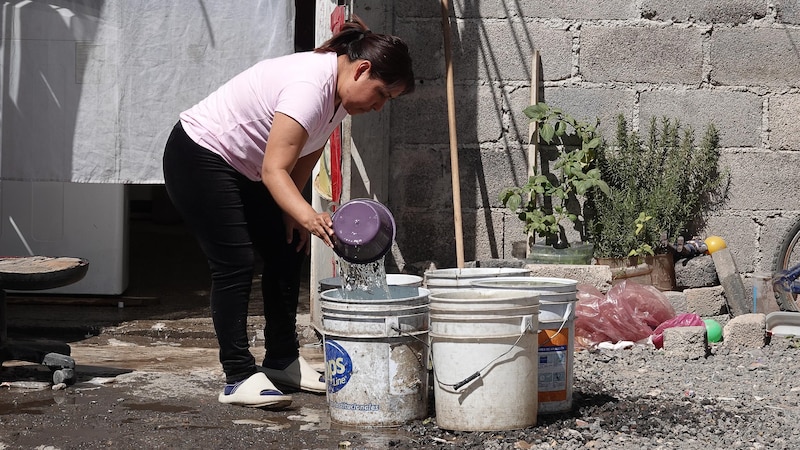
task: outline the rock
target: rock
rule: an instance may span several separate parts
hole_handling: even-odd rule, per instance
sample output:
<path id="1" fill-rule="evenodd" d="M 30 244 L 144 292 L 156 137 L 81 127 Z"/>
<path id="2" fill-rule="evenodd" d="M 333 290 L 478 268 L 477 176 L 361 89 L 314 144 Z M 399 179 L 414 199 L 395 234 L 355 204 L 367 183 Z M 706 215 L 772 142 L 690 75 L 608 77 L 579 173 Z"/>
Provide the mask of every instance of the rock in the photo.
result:
<path id="1" fill-rule="evenodd" d="M 708 287 L 687 289 L 684 292 L 685 296 L 687 311 L 698 315 L 702 317 L 710 317 L 728 313 L 723 287 L 719 286 Z"/>
<path id="2" fill-rule="evenodd" d="M 704 326 L 690 326 L 686 327 L 676 327 L 663 329 L 664 347 L 665 353 L 667 356 L 679 358 L 685 360 L 695 360 L 703 358 L 710 354 L 706 336 L 706 330 Z"/>
<path id="3" fill-rule="evenodd" d="M 762 348 L 766 343 L 766 316 L 763 314 L 754 314 L 750 313 L 734 317 L 723 327 L 723 345 L 730 348 L 740 348 L 755 349 Z"/>
<path id="4" fill-rule="evenodd" d="M 713 260 L 710 255 L 704 255 L 691 258 L 678 259 L 675 264 L 676 287 L 679 289 L 707 287 L 719 285 L 719 280 Z"/>

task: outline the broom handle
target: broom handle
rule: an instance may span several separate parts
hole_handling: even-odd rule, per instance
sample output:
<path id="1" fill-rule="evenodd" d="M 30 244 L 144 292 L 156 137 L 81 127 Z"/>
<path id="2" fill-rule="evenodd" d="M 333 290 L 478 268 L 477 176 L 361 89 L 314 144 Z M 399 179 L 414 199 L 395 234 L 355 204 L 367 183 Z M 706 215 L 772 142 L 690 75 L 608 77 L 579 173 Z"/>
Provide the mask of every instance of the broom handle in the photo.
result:
<path id="1" fill-rule="evenodd" d="M 534 176 L 538 172 L 536 169 L 538 162 L 538 122 L 533 120 L 529 122 L 529 130 L 528 134 L 530 140 L 528 150 L 528 177 Z M 533 106 L 539 102 L 539 93 L 540 87 L 539 83 L 541 76 L 539 69 L 539 65 L 540 55 L 539 50 L 535 50 L 533 56 L 531 64 L 531 83 L 530 102 Z M 531 242 L 534 237 L 533 233 L 528 233 L 528 241 Z M 526 257 L 529 257 L 530 245 L 526 245 Z M 535 202 L 536 198 L 531 199 Z M 535 194 L 530 195 L 535 196 Z"/>
<path id="2" fill-rule="evenodd" d="M 453 199 L 455 235 L 456 240 L 457 268 L 464 268 L 464 252 L 461 207 L 460 185 L 456 125 L 454 92 L 452 58 L 451 51 L 451 35 L 449 19 L 449 11 L 448 0 L 441 0 L 441 7 L 446 66 L 446 79 L 448 114 L 449 133 Z"/>

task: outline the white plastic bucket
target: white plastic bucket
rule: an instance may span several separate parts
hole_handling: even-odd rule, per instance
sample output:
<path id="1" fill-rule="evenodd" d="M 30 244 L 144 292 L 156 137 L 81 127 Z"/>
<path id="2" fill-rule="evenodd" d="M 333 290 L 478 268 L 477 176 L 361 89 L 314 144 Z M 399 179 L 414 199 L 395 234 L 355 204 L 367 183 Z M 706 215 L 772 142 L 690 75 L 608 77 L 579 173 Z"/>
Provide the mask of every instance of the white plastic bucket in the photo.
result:
<path id="1" fill-rule="evenodd" d="M 444 429 L 464 431 L 496 431 L 518 429 L 536 425 L 538 408 L 537 391 L 537 339 L 538 295 L 529 291 L 506 291 L 471 289 L 470 288 L 429 294 L 431 305 L 431 324 L 430 335 L 434 380 L 434 391 L 437 426 Z"/>
<path id="2" fill-rule="evenodd" d="M 437 269 L 424 272 L 424 286 L 433 293 L 441 292 L 446 290 L 467 289 L 472 287 L 471 282 L 478 279 L 493 277 L 525 277 L 530 275 L 530 269 L 522 268 L 452 268 L 448 269 Z"/>
<path id="3" fill-rule="evenodd" d="M 574 322 L 577 297 L 577 281 L 572 279 L 536 277 L 501 278 L 490 278 L 473 281 L 473 287 L 484 289 L 535 290 L 539 295 L 538 338 L 538 413 L 557 413 L 571 411 L 573 401 L 574 363 Z"/>
<path id="4" fill-rule="evenodd" d="M 321 293 L 323 336 L 326 371 L 327 397 L 331 419 L 335 423 L 357 426 L 399 426 L 412 420 L 426 418 L 428 411 L 428 297 L 429 291 L 420 287 L 389 286 L 389 299 L 355 299 L 342 297 L 346 293 L 340 289 L 332 289 Z"/>

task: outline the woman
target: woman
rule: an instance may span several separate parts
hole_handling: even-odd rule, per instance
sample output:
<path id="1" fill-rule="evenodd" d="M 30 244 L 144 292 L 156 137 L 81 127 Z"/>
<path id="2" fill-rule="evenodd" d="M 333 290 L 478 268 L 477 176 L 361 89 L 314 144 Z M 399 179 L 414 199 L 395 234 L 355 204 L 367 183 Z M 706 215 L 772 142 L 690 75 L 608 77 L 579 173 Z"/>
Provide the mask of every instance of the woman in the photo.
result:
<path id="1" fill-rule="evenodd" d="M 291 404 L 291 399 L 272 384 L 319 393 L 325 392 L 324 378 L 299 355 L 296 322 L 301 266 L 310 249 L 310 233 L 331 247 L 332 223 L 328 212 L 317 213 L 301 194 L 330 134 L 347 115 L 380 110 L 388 100 L 414 91 L 414 80 L 408 48 L 400 38 L 371 32 L 357 17 L 316 50 L 261 61 L 224 84 L 217 91 L 182 113 L 167 142 L 163 162 L 166 190 L 187 225 L 191 228 L 208 259 L 212 277 L 211 313 L 220 349 L 219 356 L 227 381 L 218 399 L 222 403 L 253 407 L 281 408 Z M 264 303 L 266 355 L 260 368 L 249 349 L 247 330 L 248 305 L 257 252 L 263 262 L 262 287 Z"/>

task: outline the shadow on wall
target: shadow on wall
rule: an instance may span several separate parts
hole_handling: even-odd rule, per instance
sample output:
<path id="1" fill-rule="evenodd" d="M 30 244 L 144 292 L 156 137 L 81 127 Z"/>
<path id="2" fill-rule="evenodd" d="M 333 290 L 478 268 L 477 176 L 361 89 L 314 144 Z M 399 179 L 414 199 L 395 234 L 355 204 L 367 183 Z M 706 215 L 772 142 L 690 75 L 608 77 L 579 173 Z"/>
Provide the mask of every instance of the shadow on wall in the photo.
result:
<path id="1" fill-rule="evenodd" d="M 81 96 L 85 70 L 104 5 L 103 0 L 88 2 L 38 2 L 20 1 L 4 2 L 0 11 L 3 30 L 2 74 L 0 80 L 3 90 L 0 108 L 3 117 L 0 144 L 0 178 L 17 180 L 70 181 L 72 173 L 72 154 L 76 116 Z"/>
<path id="2" fill-rule="evenodd" d="M 455 95 L 455 118 L 458 158 L 458 181 L 465 260 L 511 257 L 511 247 L 505 248 L 502 237 L 505 232 L 499 212 L 498 187 L 492 184 L 498 170 L 503 170 L 503 185 L 519 185 L 525 182 L 519 175 L 527 172 L 526 147 L 528 140 L 528 122 L 522 112 L 527 103 L 519 102 L 521 91 L 528 98 L 533 51 L 548 41 L 519 19 L 522 7 L 519 2 L 451 2 L 448 14 Z M 399 249 L 394 255 L 398 264 L 434 260 L 443 267 L 454 267 L 457 257 L 454 238 L 456 230 L 452 200 L 452 173 L 449 147 L 449 114 L 445 90 L 447 62 L 445 58 L 443 29 L 439 4 L 416 4 L 415 11 L 396 11 L 402 32 L 407 34 L 411 49 L 419 88 L 413 100 L 400 100 L 398 109 L 406 118 L 393 113 L 393 136 L 391 165 L 403 168 L 404 152 L 417 150 L 420 155 L 429 149 L 436 153 L 434 157 L 415 155 L 413 161 L 426 163 L 404 167 L 406 174 L 396 171 L 390 206 L 401 217 L 397 242 Z M 428 180 L 427 194 L 413 187 L 420 180 Z M 413 133 L 398 129 L 396 123 L 405 124 Z M 420 97 L 427 94 L 432 98 L 425 106 Z M 481 20 L 487 14 L 504 20 Z M 420 238 L 421 233 L 431 237 L 423 242 Z"/>

